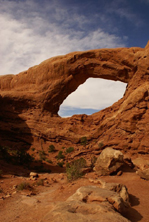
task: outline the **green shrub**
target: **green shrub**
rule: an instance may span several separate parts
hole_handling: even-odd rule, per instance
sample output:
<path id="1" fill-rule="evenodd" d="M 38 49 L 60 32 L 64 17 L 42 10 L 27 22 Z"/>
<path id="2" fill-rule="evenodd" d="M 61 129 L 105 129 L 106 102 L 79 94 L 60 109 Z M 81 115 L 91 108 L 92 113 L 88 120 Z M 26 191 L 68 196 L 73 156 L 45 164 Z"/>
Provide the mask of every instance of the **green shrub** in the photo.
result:
<path id="1" fill-rule="evenodd" d="M 41 179 L 37 181 L 36 184 L 39 186 L 44 186 L 44 179 Z"/>
<path id="2" fill-rule="evenodd" d="M 45 160 L 46 158 L 46 154 L 43 150 L 38 152 L 40 153 L 39 154 L 40 160 Z"/>
<path id="3" fill-rule="evenodd" d="M 86 146 L 88 141 L 87 142 L 87 137 L 82 137 L 81 140 L 81 145 Z"/>
<path id="4" fill-rule="evenodd" d="M 63 155 L 63 151 L 59 151 L 58 156 L 57 154 L 57 158 L 58 160 L 63 159 L 66 157 Z"/>
<path id="5" fill-rule="evenodd" d="M 10 152 L 8 147 L 6 147 L 0 146 L 0 158 L 6 161 L 6 162 L 10 162 L 12 158 L 9 152 Z"/>
<path id="6" fill-rule="evenodd" d="M 57 162 L 57 164 L 59 167 L 63 167 L 64 163 L 63 161 L 61 162 Z"/>
<path id="7" fill-rule="evenodd" d="M 34 158 L 30 155 L 24 150 L 13 150 L 12 153 L 12 159 L 15 164 L 23 165 L 24 164 L 28 164 L 32 162 Z"/>
<path id="8" fill-rule="evenodd" d="M 82 176 L 83 175 L 82 172 L 82 168 L 86 166 L 86 160 L 82 158 L 78 159 L 69 164 L 68 162 L 66 165 L 66 169 L 67 179 L 70 181 L 75 180 Z"/>
<path id="9" fill-rule="evenodd" d="M 74 151 L 74 148 L 72 147 L 70 147 L 66 149 L 66 153 L 70 153 Z"/>
<path id="10" fill-rule="evenodd" d="M 97 160 L 97 157 L 96 156 L 92 156 L 91 159 L 91 168 L 94 168 L 95 164 Z"/>
<path id="11" fill-rule="evenodd" d="M 4 147 L 0 146 L 0 157 L 4 160 L 10 163 L 10 162 L 14 164 L 20 164 L 18 165 L 28 164 L 33 161 L 33 157 L 31 156 L 24 150 L 23 149 L 21 150 L 10 149 L 9 147 Z"/>
<path id="12" fill-rule="evenodd" d="M 102 148 L 104 146 L 103 142 L 99 142 L 99 145 L 98 143 L 99 148 Z"/>
<path id="13" fill-rule="evenodd" d="M 17 190 L 31 189 L 32 189 L 31 185 L 30 184 L 26 182 L 23 182 L 17 185 Z"/>
<path id="14" fill-rule="evenodd" d="M 32 151 L 35 151 L 35 148 L 31 148 Z"/>
<path id="15" fill-rule="evenodd" d="M 55 146 L 54 145 L 50 145 L 48 150 L 49 154 L 51 152 L 55 152 Z"/>
<path id="16" fill-rule="evenodd" d="M 52 164 L 53 162 L 51 160 L 47 159 L 45 161 Z"/>

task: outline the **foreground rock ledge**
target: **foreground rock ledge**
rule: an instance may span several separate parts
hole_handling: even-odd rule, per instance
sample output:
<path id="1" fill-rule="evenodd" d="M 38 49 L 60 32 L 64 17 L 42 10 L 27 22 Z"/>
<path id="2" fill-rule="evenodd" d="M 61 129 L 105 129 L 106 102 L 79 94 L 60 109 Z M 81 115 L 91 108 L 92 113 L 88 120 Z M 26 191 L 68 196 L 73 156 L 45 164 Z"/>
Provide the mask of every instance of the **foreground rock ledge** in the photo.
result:
<path id="1" fill-rule="evenodd" d="M 124 213 L 125 211 L 126 205 L 128 208 L 128 202 L 126 202 L 122 199 L 118 193 L 111 190 L 101 188 L 94 186 L 87 186 L 85 187 L 81 187 L 76 191 L 77 192 L 70 197 L 69 197 L 67 201 L 58 203 L 53 206 L 53 209 L 39 222 L 46 222 L 50 221 L 57 222 L 67 222 L 71 221 L 77 222 L 75 221 L 82 222 L 95 222 L 93 221 L 100 222 L 112 222 L 110 221 L 119 222 L 126 222 L 130 221 L 128 220 L 122 216 L 119 212 Z M 114 188 L 114 184 L 112 184 L 113 186 Z M 126 186 L 122 186 L 123 188 Z M 127 192 L 125 188 L 126 194 Z"/>
<path id="2" fill-rule="evenodd" d="M 97 141 L 102 141 L 105 146 L 109 146 L 126 151 L 131 149 L 131 152 L 142 152 L 147 153 L 149 150 L 149 123 L 148 125 L 149 113 L 148 109 L 149 105 L 149 42 L 144 49 L 136 47 L 128 48 L 104 49 L 100 49 L 81 52 L 75 52 L 62 56 L 55 57 L 47 60 L 38 65 L 16 75 L 8 75 L 0 77 L 0 140 L 1 144 L 8 145 L 8 138 L 11 146 L 28 148 L 33 144 L 39 143 L 42 138 L 45 143 L 61 141 L 62 144 L 68 141 L 73 144 L 79 143 L 81 137 L 86 136 L 89 141 L 91 146 Z M 107 79 L 116 81 L 118 80 L 129 84 L 122 99 L 110 107 L 90 116 L 84 115 L 74 115 L 73 117 L 64 119 L 58 116 L 59 107 L 69 94 L 76 90 L 79 85 L 84 83 L 90 77 Z"/>

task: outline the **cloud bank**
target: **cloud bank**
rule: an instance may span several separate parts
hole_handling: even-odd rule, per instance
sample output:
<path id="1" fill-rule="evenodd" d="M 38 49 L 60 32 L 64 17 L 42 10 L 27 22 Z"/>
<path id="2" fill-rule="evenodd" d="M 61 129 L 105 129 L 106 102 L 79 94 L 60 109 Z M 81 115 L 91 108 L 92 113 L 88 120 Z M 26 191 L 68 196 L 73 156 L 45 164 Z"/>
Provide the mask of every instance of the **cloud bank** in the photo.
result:
<path id="1" fill-rule="evenodd" d="M 0 46 L 1 74 L 17 73 L 27 69 L 31 66 L 38 64 L 46 59 L 58 55 L 62 55 L 74 51 L 79 51 L 97 48 L 106 48 L 121 47 L 125 46 L 121 37 L 109 33 L 105 31 L 99 26 L 93 29 L 91 27 L 93 23 L 93 17 L 91 20 L 84 15 L 77 14 L 77 10 L 75 8 L 70 11 L 68 9 L 65 5 L 58 4 L 58 1 L 43 1 L 43 4 L 39 1 L 6 1 L 0 0 L 0 23 L 1 27 L 0 38 Z"/>
<path id="2" fill-rule="evenodd" d="M 91 114 L 107 107 L 111 105 L 115 102 L 122 98 L 124 93 L 126 89 L 127 84 L 117 81 L 118 82 L 108 80 L 98 79 L 89 78 L 84 84 L 79 86 L 77 90 L 68 96 L 66 100 L 63 103 L 60 108 L 59 113 L 60 116 L 70 116 L 76 113 L 80 114 L 82 113 Z M 82 108 L 77 111 L 78 107 Z"/>
<path id="3" fill-rule="evenodd" d="M 0 24 L 1 28 L 0 37 L 0 56 L 1 66 L 0 75 L 9 74 L 16 74 L 42 62 L 44 60 L 54 56 L 67 54 L 73 51 L 82 51 L 91 49 L 123 47 L 127 46 L 128 36 L 122 34 L 117 25 L 121 26 L 121 19 L 125 19 L 129 23 L 133 23 L 134 26 L 138 26 L 140 20 L 127 6 L 122 0 L 104 1 L 95 1 L 96 4 L 90 1 L 84 1 L 52 0 L 21 0 L 0 0 Z M 111 81 L 90 79 L 83 85 L 63 103 L 60 112 L 66 115 L 66 110 L 71 109 L 76 109 L 100 110 L 112 104 L 120 98 L 122 97 L 126 86 L 119 82 L 116 83 Z"/>

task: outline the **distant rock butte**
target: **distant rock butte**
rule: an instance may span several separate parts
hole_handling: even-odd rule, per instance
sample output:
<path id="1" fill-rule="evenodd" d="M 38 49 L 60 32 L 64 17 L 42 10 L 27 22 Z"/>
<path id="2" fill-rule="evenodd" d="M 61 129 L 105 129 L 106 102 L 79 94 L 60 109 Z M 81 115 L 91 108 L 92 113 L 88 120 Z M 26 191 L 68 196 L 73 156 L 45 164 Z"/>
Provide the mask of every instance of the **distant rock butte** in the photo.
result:
<path id="1" fill-rule="evenodd" d="M 0 77 L 0 133 L 1 144 L 7 144 L 8 140 L 13 144 L 19 146 L 29 146 L 38 142 L 43 138 L 45 143 L 58 142 L 62 144 L 67 141 L 73 144 L 79 143 L 81 137 L 86 137 L 90 142 L 90 149 L 98 145 L 99 141 L 102 141 L 104 147 L 111 147 L 121 149 L 125 151 L 145 153 L 149 152 L 149 101 L 149 42 L 144 49 L 140 47 L 108 49 L 99 49 L 82 52 L 75 52 L 62 56 L 55 57 L 47 60 L 38 65 L 16 75 L 8 75 Z M 79 85 L 84 83 L 89 77 L 100 78 L 128 83 L 126 91 L 122 99 L 115 103 L 110 107 L 89 116 L 85 115 L 75 115 L 69 118 L 62 118 L 57 115 L 60 106 L 70 93 L 76 90 Z"/>

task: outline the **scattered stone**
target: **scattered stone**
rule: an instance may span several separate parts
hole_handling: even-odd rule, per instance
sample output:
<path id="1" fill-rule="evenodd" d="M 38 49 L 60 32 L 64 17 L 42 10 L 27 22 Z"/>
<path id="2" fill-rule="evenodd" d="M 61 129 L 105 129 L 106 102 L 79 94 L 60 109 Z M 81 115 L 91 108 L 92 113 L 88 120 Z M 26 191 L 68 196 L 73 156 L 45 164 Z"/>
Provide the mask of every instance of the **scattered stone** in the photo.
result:
<path id="1" fill-rule="evenodd" d="M 149 180 L 149 168 L 146 169 L 142 170 L 139 170 L 135 172 L 143 179 L 148 180 Z"/>
<path id="2" fill-rule="evenodd" d="M 14 191 L 17 187 L 17 185 L 13 185 L 13 188 L 12 188 Z"/>
<path id="3" fill-rule="evenodd" d="M 130 156 L 126 155 L 125 154 L 124 159 L 125 164 L 127 164 L 130 168 L 134 168 L 134 165 L 132 161 Z"/>
<path id="4" fill-rule="evenodd" d="M 12 195 L 8 194 L 5 196 L 6 198 L 11 197 L 11 196 Z"/>
<path id="5" fill-rule="evenodd" d="M 115 172 L 124 164 L 123 159 L 123 153 L 121 151 L 115 150 L 111 148 L 105 148 L 101 153 L 97 159 L 97 161 L 96 161 L 94 169 L 98 175 L 110 175 L 110 174 Z"/>
<path id="6" fill-rule="evenodd" d="M 123 173 L 122 171 L 118 171 L 117 176 L 121 176 Z"/>
<path id="7" fill-rule="evenodd" d="M 106 182 L 100 179 L 95 179 L 89 178 L 89 180 L 90 182 L 96 184 L 100 184 L 103 188 L 105 186 Z"/>
<path id="8" fill-rule="evenodd" d="M 81 171 L 83 175 L 92 171 L 92 168 L 90 167 L 86 167 L 88 168 L 82 168 Z"/>
<path id="9" fill-rule="evenodd" d="M 137 158 L 132 160 L 133 163 L 135 167 L 141 170 L 143 170 L 149 168 L 149 160 L 139 157 Z"/>
<path id="10" fill-rule="evenodd" d="M 38 173 L 32 172 L 30 172 L 30 177 L 35 178 L 39 177 L 38 176 Z"/>

